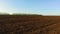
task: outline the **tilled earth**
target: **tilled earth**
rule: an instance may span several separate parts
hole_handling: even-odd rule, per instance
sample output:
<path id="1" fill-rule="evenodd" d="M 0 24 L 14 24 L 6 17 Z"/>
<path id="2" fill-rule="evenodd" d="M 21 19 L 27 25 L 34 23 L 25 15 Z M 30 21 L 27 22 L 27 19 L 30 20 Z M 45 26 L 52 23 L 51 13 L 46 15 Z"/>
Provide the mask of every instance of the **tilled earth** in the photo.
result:
<path id="1" fill-rule="evenodd" d="M 60 34 L 60 26 L 59 28 L 60 24 L 60 17 L 56 16 L 55 17 L 51 16 L 0 16 L 0 34 Z"/>

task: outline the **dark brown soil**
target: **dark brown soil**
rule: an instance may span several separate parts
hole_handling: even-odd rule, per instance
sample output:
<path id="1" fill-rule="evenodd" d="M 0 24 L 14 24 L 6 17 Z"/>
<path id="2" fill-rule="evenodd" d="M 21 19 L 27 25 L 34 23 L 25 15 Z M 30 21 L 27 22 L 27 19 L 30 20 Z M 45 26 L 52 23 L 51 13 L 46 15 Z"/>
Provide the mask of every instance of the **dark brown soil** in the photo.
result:
<path id="1" fill-rule="evenodd" d="M 1 14 L 0 19 L 0 34 L 60 34 L 60 16 L 37 16 L 33 15 L 35 16 L 32 15 L 28 16 L 29 15 L 25 16 L 24 15 L 18 16 L 17 15 L 11 16 L 12 15 L 8 16 L 9 15 L 2 16 Z"/>

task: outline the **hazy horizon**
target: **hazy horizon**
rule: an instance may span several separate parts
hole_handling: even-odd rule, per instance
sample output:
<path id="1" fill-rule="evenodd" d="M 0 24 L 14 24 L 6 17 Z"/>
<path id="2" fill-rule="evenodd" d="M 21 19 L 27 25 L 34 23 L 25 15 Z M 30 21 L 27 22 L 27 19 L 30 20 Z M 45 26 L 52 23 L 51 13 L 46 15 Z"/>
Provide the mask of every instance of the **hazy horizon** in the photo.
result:
<path id="1" fill-rule="evenodd" d="M 0 13 L 7 13 L 11 14 L 14 13 L 27 14 L 35 14 L 48 15 L 60 15 L 60 0 L 0 0 Z"/>

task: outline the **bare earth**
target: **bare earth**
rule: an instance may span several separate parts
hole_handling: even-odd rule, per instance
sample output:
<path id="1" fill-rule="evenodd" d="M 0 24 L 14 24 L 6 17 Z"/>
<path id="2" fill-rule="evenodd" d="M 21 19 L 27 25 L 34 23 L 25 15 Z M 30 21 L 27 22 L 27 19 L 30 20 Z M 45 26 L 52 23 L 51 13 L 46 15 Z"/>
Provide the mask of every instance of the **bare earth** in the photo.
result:
<path id="1" fill-rule="evenodd" d="M 19 16 L 15 15 L 12 16 L 10 15 L 11 16 L 7 15 L 3 16 L 5 15 L 2 16 L 1 14 L 0 19 L 0 34 L 60 34 L 60 16 L 39 16 L 35 15 L 37 16 L 33 15 L 35 16 L 31 15 L 26 15 L 28 16 L 22 15 L 17 15 Z"/>

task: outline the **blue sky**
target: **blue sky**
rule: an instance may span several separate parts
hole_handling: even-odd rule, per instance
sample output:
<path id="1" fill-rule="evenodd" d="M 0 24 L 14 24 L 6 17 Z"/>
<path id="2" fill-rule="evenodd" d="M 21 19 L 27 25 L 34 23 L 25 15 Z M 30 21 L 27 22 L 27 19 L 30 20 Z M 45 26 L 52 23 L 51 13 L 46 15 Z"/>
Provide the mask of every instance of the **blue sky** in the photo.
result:
<path id="1" fill-rule="evenodd" d="M 24 14 L 22 13 L 31 14 L 36 14 L 49 15 L 60 15 L 60 0 L 0 0 L 0 12 L 15 13 L 21 13 Z"/>

